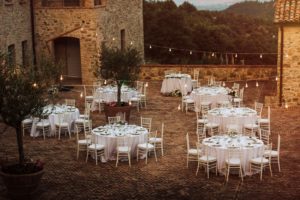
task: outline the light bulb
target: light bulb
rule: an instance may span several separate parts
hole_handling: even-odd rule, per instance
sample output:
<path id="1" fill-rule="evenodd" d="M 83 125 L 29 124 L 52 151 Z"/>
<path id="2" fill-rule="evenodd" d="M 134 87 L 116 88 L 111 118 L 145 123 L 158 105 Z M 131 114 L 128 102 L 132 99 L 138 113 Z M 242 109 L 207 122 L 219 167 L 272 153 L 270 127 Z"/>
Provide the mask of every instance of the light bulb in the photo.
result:
<path id="1" fill-rule="evenodd" d="M 237 52 L 235 55 L 235 58 L 239 57 L 238 56 Z"/>
<path id="2" fill-rule="evenodd" d="M 192 55 L 192 51 L 190 51 L 190 55 Z"/>
<path id="3" fill-rule="evenodd" d="M 80 31 L 84 31 L 84 28 L 82 27 L 81 26 Z"/>
<path id="4" fill-rule="evenodd" d="M 169 52 L 173 51 L 171 50 L 173 49 L 169 48 Z"/>
<path id="5" fill-rule="evenodd" d="M 275 80 L 278 81 L 278 77 L 276 76 Z"/>
<path id="6" fill-rule="evenodd" d="M 130 45 L 133 45 L 133 42 L 131 40 Z"/>
<path id="7" fill-rule="evenodd" d="M 146 82 L 145 85 L 145 87 L 148 87 L 148 82 Z"/>
<path id="8" fill-rule="evenodd" d="M 130 100 L 129 103 L 130 107 L 132 104 L 132 102 Z"/>
<path id="9" fill-rule="evenodd" d="M 289 107 L 287 103 L 285 103 L 285 108 L 288 109 L 288 107 Z"/>
<path id="10" fill-rule="evenodd" d="M 181 110 L 181 106 L 179 104 L 177 109 L 180 110 Z"/>
<path id="11" fill-rule="evenodd" d="M 264 58 L 263 57 L 262 53 L 261 55 L 260 53 L 260 59 Z"/>
<path id="12" fill-rule="evenodd" d="M 225 80 L 223 83 L 223 87 L 227 86 L 226 85 Z"/>
<path id="13" fill-rule="evenodd" d="M 214 55 L 216 54 L 212 53 L 212 57 L 216 56 Z"/>
<path id="14" fill-rule="evenodd" d="M 258 81 L 256 81 L 256 87 L 260 86 L 259 85 Z"/>
<path id="15" fill-rule="evenodd" d="M 63 79 L 63 75 L 60 76 L 60 81 L 64 80 Z"/>
<path id="16" fill-rule="evenodd" d="M 37 87 L 37 84 L 35 83 L 34 82 L 33 87 Z"/>
<path id="17" fill-rule="evenodd" d="M 285 56 L 287 59 L 289 56 L 287 52 Z"/>
<path id="18" fill-rule="evenodd" d="M 83 93 L 81 91 L 80 96 L 81 99 L 83 97 Z"/>
<path id="19" fill-rule="evenodd" d="M 152 49 L 152 46 L 150 44 L 149 48 Z"/>
<path id="20" fill-rule="evenodd" d="M 115 41 L 115 38 L 113 36 L 112 40 Z"/>
<path id="21" fill-rule="evenodd" d="M 107 83 L 106 79 L 104 82 L 105 86 Z"/>
<path id="22" fill-rule="evenodd" d="M 246 81 L 245 88 L 248 88 L 248 85 Z"/>

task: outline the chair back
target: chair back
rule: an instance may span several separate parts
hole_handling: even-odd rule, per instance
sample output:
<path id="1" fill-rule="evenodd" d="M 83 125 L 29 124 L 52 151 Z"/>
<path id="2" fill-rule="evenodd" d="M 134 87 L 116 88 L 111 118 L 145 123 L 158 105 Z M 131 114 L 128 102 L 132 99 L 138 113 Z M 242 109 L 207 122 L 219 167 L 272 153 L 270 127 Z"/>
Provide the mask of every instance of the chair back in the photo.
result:
<path id="1" fill-rule="evenodd" d="M 114 116 L 112 117 L 108 117 L 108 122 L 109 124 L 113 124 L 117 123 L 121 121 L 121 117 L 119 116 Z"/>
<path id="2" fill-rule="evenodd" d="M 65 103 L 67 106 L 71 106 L 75 107 L 75 101 L 76 103 L 75 99 L 65 99 Z"/>
<path id="3" fill-rule="evenodd" d="M 264 129 L 260 129 L 259 131 L 260 135 L 260 140 L 262 140 L 265 145 L 268 145 L 269 143 L 269 138 L 270 134 L 269 130 Z"/>
<path id="4" fill-rule="evenodd" d="M 186 136 L 187 148 L 187 152 L 188 152 L 190 148 L 189 137 L 189 133 L 187 132 Z"/>
<path id="5" fill-rule="evenodd" d="M 261 115 L 263 107 L 263 103 L 255 102 L 254 108 L 257 113 L 257 116 L 261 117 Z"/>
<path id="6" fill-rule="evenodd" d="M 278 136 L 277 147 L 278 155 L 280 153 L 281 139 L 281 137 L 279 133 Z"/>
<path id="7" fill-rule="evenodd" d="M 151 130 L 152 118 L 147 118 L 141 117 L 141 126 L 147 129 L 149 133 L 150 131 L 151 133 Z"/>

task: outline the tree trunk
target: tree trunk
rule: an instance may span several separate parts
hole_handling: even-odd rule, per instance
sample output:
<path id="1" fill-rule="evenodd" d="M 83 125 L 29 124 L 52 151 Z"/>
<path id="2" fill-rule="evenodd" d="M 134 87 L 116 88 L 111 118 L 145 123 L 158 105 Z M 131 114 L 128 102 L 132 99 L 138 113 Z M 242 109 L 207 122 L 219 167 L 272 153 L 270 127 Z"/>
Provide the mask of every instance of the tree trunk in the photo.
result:
<path id="1" fill-rule="evenodd" d="M 121 89 L 123 82 L 124 81 L 118 80 L 117 81 L 117 105 L 120 106 L 121 106 Z"/>
<path id="2" fill-rule="evenodd" d="M 17 138 L 18 149 L 19 157 L 19 164 L 22 165 L 24 164 L 24 156 L 23 141 L 22 126 L 21 122 L 20 121 L 16 127 L 15 127 Z"/>

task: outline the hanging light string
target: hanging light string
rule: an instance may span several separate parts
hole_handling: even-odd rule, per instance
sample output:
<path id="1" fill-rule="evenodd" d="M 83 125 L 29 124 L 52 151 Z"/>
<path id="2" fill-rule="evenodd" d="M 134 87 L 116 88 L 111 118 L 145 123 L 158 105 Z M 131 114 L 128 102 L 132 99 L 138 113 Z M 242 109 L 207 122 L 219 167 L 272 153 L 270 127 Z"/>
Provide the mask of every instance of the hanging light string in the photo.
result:
<path id="1" fill-rule="evenodd" d="M 192 55 L 195 53 L 199 53 L 208 54 L 212 56 L 213 57 L 217 55 L 215 54 L 226 55 L 233 55 L 236 59 L 238 56 L 239 55 L 259 55 L 259 58 L 263 59 L 263 55 L 276 55 L 279 53 L 265 52 L 229 52 L 211 51 L 207 51 L 191 49 L 187 49 L 179 48 L 164 46 L 153 44 L 145 43 L 145 46 L 148 46 L 149 49 L 158 48 L 163 49 L 167 49 L 169 52 L 170 53 L 173 51 L 181 51 L 188 52 L 186 53 Z"/>

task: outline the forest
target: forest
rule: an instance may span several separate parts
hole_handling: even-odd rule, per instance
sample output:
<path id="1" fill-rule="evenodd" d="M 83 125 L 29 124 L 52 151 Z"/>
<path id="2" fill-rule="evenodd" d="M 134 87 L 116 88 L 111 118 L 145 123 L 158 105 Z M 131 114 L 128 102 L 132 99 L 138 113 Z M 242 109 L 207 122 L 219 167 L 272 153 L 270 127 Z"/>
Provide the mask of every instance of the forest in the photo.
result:
<path id="1" fill-rule="evenodd" d="M 272 64 L 276 64 L 277 52 L 277 28 L 273 21 L 273 9 L 272 2 L 263 3 L 257 2 L 245 2 L 234 5 L 223 11 L 200 11 L 190 3 L 186 2 L 178 6 L 171 0 L 162 2 L 158 1 L 144 1 L 144 31 L 145 53 L 146 63 L 157 64 L 242 64 L 253 65 L 264 64 L 268 65 Z"/>

